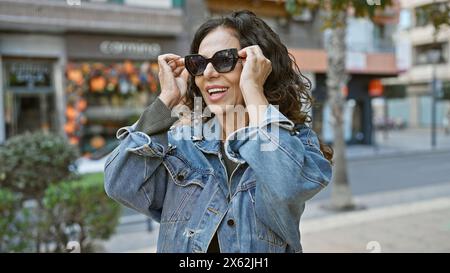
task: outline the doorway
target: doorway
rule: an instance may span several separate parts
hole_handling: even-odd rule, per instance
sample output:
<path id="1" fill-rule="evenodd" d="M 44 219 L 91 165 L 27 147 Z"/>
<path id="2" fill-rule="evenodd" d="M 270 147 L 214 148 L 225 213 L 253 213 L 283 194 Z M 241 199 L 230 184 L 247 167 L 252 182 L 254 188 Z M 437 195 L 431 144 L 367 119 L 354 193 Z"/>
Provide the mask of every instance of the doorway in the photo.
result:
<path id="1" fill-rule="evenodd" d="M 12 59 L 6 61 L 3 67 L 5 82 L 3 97 L 3 103 L 5 126 L 5 137 L 7 139 L 13 136 L 27 132 L 44 131 L 56 131 L 56 111 L 54 90 L 52 82 L 52 62 L 33 59 Z"/>

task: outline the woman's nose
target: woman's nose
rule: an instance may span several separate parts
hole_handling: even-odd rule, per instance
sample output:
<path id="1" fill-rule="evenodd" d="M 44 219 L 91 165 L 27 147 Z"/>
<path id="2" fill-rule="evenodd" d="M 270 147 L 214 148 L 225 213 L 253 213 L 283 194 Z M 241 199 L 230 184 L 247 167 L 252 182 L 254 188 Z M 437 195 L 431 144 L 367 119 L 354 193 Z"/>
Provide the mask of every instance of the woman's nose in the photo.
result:
<path id="1" fill-rule="evenodd" d="M 219 72 L 217 72 L 212 64 L 213 63 L 208 63 L 203 74 L 206 77 L 217 77 L 219 74 Z"/>

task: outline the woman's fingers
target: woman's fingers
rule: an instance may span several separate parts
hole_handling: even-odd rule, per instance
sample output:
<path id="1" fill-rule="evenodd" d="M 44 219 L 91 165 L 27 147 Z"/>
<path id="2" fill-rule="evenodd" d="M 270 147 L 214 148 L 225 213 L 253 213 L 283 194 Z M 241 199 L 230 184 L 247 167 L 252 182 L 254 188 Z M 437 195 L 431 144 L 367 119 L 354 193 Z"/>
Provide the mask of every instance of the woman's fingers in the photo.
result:
<path id="1" fill-rule="evenodd" d="M 173 59 L 168 62 L 168 64 L 172 70 L 173 71 L 174 71 L 178 68 L 180 67 L 184 67 L 184 58 L 179 57 L 178 59 Z"/>
<path id="2" fill-rule="evenodd" d="M 241 57 L 246 58 L 250 56 L 248 55 L 255 55 L 256 52 L 255 51 L 257 47 L 259 50 L 259 46 L 255 45 L 253 46 L 249 46 L 244 48 L 239 51 L 238 52 L 238 56 Z M 262 51 L 261 52 L 262 54 Z"/>
<path id="3" fill-rule="evenodd" d="M 251 46 L 252 51 L 259 57 L 264 57 L 264 55 L 261 49 L 258 45 L 254 46 Z"/>
<path id="4" fill-rule="evenodd" d="M 180 58 L 182 58 L 178 55 L 169 53 L 167 54 L 160 55 L 158 56 L 158 60 L 160 59 L 165 61 L 168 62 L 172 60 L 176 60 Z"/>
<path id="5" fill-rule="evenodd" d="M 181 57 L 179 58 L 174 61 L 176 66 L 178 67 L 179 66 L 184 66 L 184 58 Z"/>
<path id="6" fill-rule="evenodd" d="M 173 63 L 175 67 L 171 70 L 173 71 L 175 77 L 178 77 L 182 73 L 185 68 L 184 62 L 184 58 L 180 58 L 176 60 Z"/>
<path id="7" fill-rule="evenodd" d="M 266 57 L 262 51 L 262 49 L 257 45 L 253 45 L 255 46 L 250 46 L 243 49 L 246 49 L 247 59 L 249 59 L 255 63 L 258 63 L 263 64 L 266 66 L 270 66 L 271 68 L 271 61 Z"/>
<path id="8" fill-rule="evenodd" d="M 257 59 L 257 54 L 255 52 L 253 47 L 249 47 L 248 49 L 247 47 L 247 59 L 253 62 L 254 63 L 256 63 Z"/>
<path id="9" fill-rule="evenodd" d="M 181 76 L 180 75 L 183 71 L 185 68 L 184 66 L 180 66 L 176 68 L 173 70 L 173 73 L 175 77 Z"/>
<path id="10" fill-rule="evenodd" d="M 248 47 L 244 48 L 238 51 L 238 56 L 242 58 L 246 58 L 247 57 L 247 53 L 246 51 Z"/>
<path id="11" fill-rule="evenodd" d="M 182 57 L 179 56 L 174 54 L 165 54 L 158 56 L 158 63 L 161 70 L 166 71 L 172 70 L 172 65 L 176 65 L 176 60 Z M 173 67 L 173 68 L 174 69 L 177 66 Z"/>
<path id="12" fill-rule="evenodd" d="M 265 59 L 267 59 L 264 55 L 261 48 L 257 45 L 253 45 L 244 48 L 239 51 L 238 52 L 238 56 L 244 58 L 248 58 L 252 59 L 255 58 L 260 60 Z"/>
<path id="13" fill-rule="evenodd" d="M 181 72 L 181 76 L 187 83 L 189 76 L 189 71 L 188 73 L 187 69 L 183 69 L 182 74 Z"/>
<path id="14" fill-rule="evenodd" d="M 258 85 L 262 86 L 271 72 L 272 70 L 272 65 L 270 60 L 264 56 L 262 49 L 257 45 L 246 47 L 239 51 L 238 55 L 242 57 L 245 56 L 245 62 L 243 62 L 243 71 L 241 75 L 241 83 L 253 81 Z"/>

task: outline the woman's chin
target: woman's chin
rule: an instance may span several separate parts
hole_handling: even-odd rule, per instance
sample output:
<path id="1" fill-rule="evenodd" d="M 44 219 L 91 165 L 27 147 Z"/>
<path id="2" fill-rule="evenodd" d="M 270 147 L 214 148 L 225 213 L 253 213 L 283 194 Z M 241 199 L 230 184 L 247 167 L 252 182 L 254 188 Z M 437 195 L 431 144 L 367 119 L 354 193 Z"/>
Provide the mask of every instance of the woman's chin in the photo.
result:
<path id="1" fill-rule="evenodd" d="M 245 107 L 240 105 L 230 104 L 225 105 L 223 104 L 209 104 L 208 107 L 211 113 L 213 113 L 216 115 L 222 115 L 227 113 L 229 114 L 233 114 L 238 111 L 242 109 L 239 108 L 245 109 Z"/>
<path id="2" fill-rule="evenodd" d="M 218 104 L 208 104 L 208 106 L 209 112 L 213 113 L 215 115 L 224 115 L 222 114 L 226 113 L 226 108 L 228 108 L 224 105 Z"/>

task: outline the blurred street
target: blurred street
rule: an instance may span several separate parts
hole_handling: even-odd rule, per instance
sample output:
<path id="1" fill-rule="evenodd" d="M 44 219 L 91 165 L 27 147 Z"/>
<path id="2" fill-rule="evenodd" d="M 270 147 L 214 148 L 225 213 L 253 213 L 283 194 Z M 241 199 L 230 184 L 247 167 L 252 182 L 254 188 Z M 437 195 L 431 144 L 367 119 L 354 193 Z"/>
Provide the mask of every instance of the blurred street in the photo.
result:
<path id="1" fill-rule="evenodd" d="M 335 212 L 324 209 L 323 206 L 327 204 L 332 185 L 328 187 L 312 199 L 307 205 L 301 224 L 302 243 L 305 252 L 450 252 L 450 178 L 449 173 L 450 151 L 450 137 L 441 132 L 438 135 L 437 149 L 431 150 L 429 142 L 429 130 L 408 130 L 390 131 L 388 139 L 382 139 L 381 135 L 377 135 L 378 149 L 371 146 L 348 146 L 350 181 L 355 203 L 366 208 L 349 212 Z M 103 244 L 105 252 L 156 252 L 158 225 L 154 224 L 155 229 L 151 232 L 147 231 L 146 218 L 127 209 L 115 235 Z"/>

